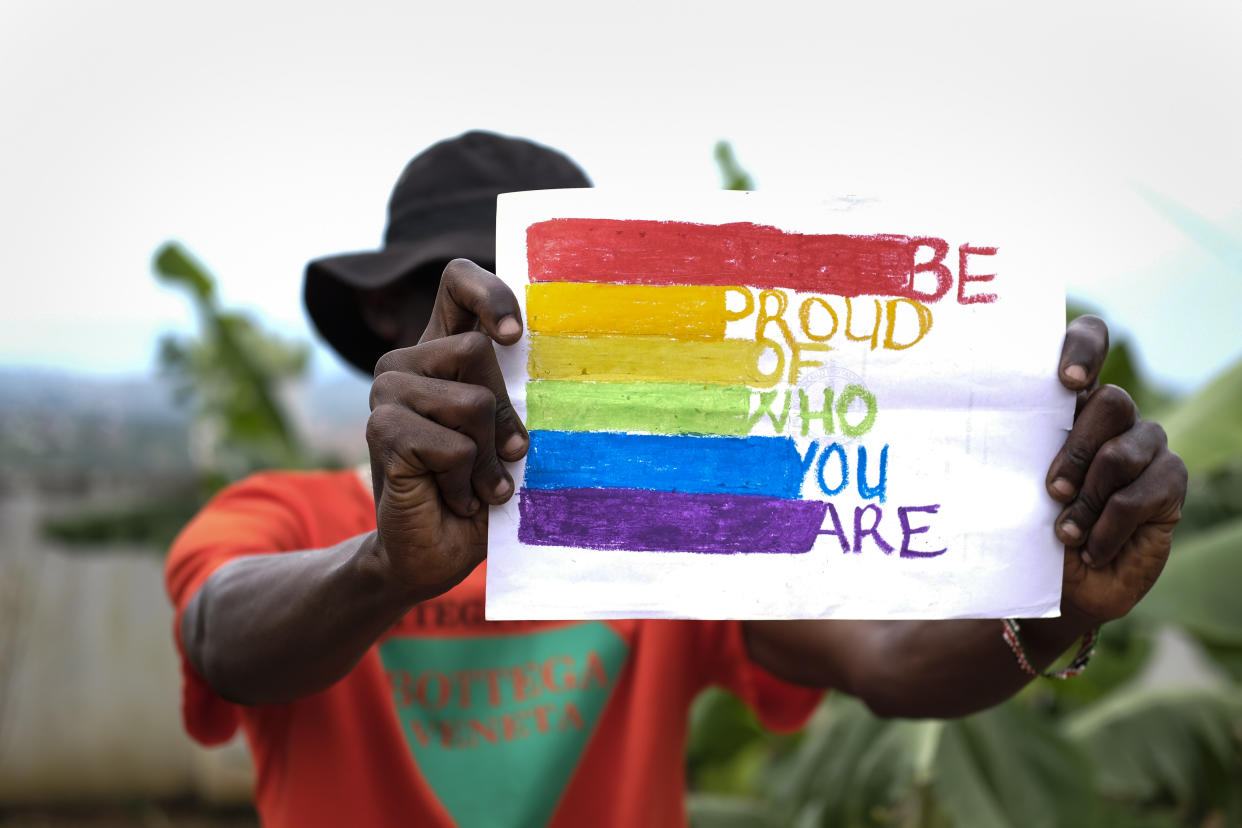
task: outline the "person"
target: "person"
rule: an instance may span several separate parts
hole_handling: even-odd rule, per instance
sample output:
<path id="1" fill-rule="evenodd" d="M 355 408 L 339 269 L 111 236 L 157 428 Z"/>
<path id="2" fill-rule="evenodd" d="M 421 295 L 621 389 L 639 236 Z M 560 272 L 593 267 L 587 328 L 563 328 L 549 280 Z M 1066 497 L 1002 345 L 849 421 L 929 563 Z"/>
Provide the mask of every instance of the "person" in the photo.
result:
<path id="1" fill-rule="evenodd" d="M 515 487 L 504 463 L 523 457 L 529 438 L 508 399 L 492 346 L 516 343 L 524 325 L 515 298 L 494 275 L 494 196 L 505 191 L 590 185 L 585 175 L 560 152 L 523 140 L 475 131 L 437 144 L 412 160 L 393 189 L 383 249 L 316 260 L 306 270 L 305 302 L 322 335 L 353 365 L 372 374 L 368 480 L 351 471 L 262 473 L 222 491 L 181 533 L 167 560 L 167 589 L 176 608 L 175 636 L 184 660 L 184 725 L 203 744 L 219 743 L 243 727 L 255 760 L 257 809 L 268 825 L 676 825 L 685 823 L 683 754 L 689 705 L 701 688 L 722 684 L 743 698 L 770 729 L 801 727 L 827 688 L 855 695 L 881 716 L 955 717 L 999 703 L 1100 623 L 1125 615 L 1153 584 L 1167 558 L 1186 488 L 1186 471 L 1157 424 L 1141 419 L 1124 390 L 1096 384 L 1109 337 L 1101 320 L 1083 317 L 1068 325 L 1057 375 L 1078 397 L 1075 423 L 1048 470 L 1047 492 L 1064 507 L 1052 528 L 1065 547 L 1062 617 L 1021 622 L 1022 649 L 1008 647 L 998 620 L 741 622 L 725 621 L 485 622 L 483 608 L 488 507 L 508 501 Z"/>

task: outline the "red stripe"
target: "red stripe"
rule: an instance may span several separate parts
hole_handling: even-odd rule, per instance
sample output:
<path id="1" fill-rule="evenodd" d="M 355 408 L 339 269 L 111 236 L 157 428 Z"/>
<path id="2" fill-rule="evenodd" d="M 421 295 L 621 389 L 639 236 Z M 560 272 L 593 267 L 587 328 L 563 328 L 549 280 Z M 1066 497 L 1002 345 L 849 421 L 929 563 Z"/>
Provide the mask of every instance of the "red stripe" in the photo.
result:
<path id="1" fill-rule="evenodd" d="M 594 282 L 649 285 L 687 284 L 785 289 L 843 296 L 880 295 L 936 301 L 948 290 L 952 277 L 943 260 L 948 248 L 943 240 L 895 235 L 811 235 L 786 232 L 774 227 L 745 223 L 710 225 L 682 222 L 588 219 L 554 219 L 530 225 L 527 230 L 529 274 L 532 282 Z M 913 274 L 927 270 L 933 276 L 918 286 L 937 289 L 928 293 L 913 289 Z"/>

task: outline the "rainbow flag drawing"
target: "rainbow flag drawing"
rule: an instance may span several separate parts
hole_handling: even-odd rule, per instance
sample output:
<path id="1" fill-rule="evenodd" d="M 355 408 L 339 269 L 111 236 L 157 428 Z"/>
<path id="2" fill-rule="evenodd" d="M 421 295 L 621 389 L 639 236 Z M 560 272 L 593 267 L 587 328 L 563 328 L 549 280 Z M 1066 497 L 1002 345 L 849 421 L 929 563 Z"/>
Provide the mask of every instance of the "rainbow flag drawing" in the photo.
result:
<path id="1" fill-rule="evenodd" d="M 910 296 L 917 240 L 906 236 L 801 235 L 750 223 L 711 225 L 670 221 L 567 219 L 544 220 L 527 228 L 528 274 L 526 305 L 530 344 L 526 393 L 531 442 L 520 499 L 519 540 L 530 545 L 706 553 L 805 553 L 811 549 L 824 522 L 828 504 L 801 497 L 807 462 L 790 436 L 750 436 L 752 390 L 774 386 L 780 378 L 760 371 L 763 342 L 725 338 L 727 322 L 748 315 L 750 308 L 730 311 L 728 293 L 749 296 L 747 289 L 817 290 L 841 296 Z"/>

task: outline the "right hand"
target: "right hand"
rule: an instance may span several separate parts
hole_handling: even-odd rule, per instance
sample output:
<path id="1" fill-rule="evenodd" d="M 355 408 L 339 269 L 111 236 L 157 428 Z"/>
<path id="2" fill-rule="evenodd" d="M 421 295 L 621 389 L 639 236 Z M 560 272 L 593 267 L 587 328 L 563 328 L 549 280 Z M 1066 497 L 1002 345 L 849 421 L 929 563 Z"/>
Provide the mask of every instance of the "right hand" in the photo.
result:
<path id="1" fill-rule="evenodd" d="M 503 504 L 513 495 L 514 483 L 501 461 L 515 461 L 525 455 L 530 440 L 510 402 L 491 342 L 509 346 L 520 338 L 523 325 L 515 296 L 496 276 L 467 260 L 457 259 L 445 268 L 428 327 L 417 345 L 388 352 L 376 363 L 367 433 L 377 517 L 377 553 L 393 578 L 419 601 L 434 597 L 462 581 L 487 555 L 488 505 Z"/>

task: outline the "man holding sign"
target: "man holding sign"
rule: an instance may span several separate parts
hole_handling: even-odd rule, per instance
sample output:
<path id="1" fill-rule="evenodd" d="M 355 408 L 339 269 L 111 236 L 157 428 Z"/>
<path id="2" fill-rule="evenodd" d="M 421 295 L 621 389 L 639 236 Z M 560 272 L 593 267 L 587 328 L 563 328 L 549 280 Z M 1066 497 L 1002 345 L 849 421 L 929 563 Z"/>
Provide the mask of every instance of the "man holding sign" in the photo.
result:
<path id="1" fill-rule="evenodd" d="M 699 228 L 738 224 L 737 216 L 689 221 L 687 245 L 645 243 L 648 226 L 548 222 L 538 197 L 517 203 L 497 252 L 493 205 L 499 193 L 590 184 L 561 154 L 523 141 L 472 132 L 434 147 L 410 163 L 393 193 L 384 250 L 320 260 L 307 267 L 306 302 L 323 335 L 352 363 L 374 373 L 367 437 L 371 461 L 365 486 L 354 472 L 258 475 L 225 491 L 181 534 L 166 572 L 185 664 L 185 722 L 197 740 L 216 744 L 244 725 L 258 767 L 258 808 L 269 825 L 362 824 L 682 824 L 687 708 L 700 689 L 718 683 L 740 694 L 770 728 L 799 728 L 826 687 L 856 695 L 885 716 L 958 716 L 1007 699 L 1069 647 L 1141 600 L 1164 566 L 1185 492 L 1185 471 L 1156 424 L 1141 420 L 1124 390 L 1096 386 L 1109 335 L 1098 318 L 1077 319 L 1066 330 L 1055 381 L 1077 397 L 1042 482 L 1000 473 L 986 488 L 1040 489 L 1016 514 L 1042 510 L 1052 518 L 1034 543 L 1055 543 L 1064 584 L 1051 609 L 1033 602 L 1030 622 L 971 617 L 1020 600 L 983 594 L 995 586 L 1020 592 L 996 556 L 1025 554 L 992 545 L 972 560 L 975 527 L 896 481 L 902 407 L 885 400 L 933 400 L 882 386 L 884 352 L 934 364 L 936 335 L 956 317 L 933 303 L 955 283 L 962 315 L 1003 283 L 980 284 L 986 248 L 962 242 L 957 274 L 934 238 L 817 235 L 743 222 L 756 239 L 708 268 L 713 273 L 747 255 L 747 267 L 716 282 L 682 274 L 667 285 L 634 286 L 715 256 L 736 234 L 712 241 Z M 995 440 L 1014 405 L 980 385 L 970 389 L 969 457 L 1001 455 Z M 845 281 L 774 284 L 801 266 L 761 265 L 754 254 L 775 237 L 777 257 L 814 248 Z M 918 582 L 940 583 L 944 561 L 981 567 L 978 593 L 915 606 Z M 771 511 L 815 517 L 806 541 L 774 550 L 753 542 Z M 604 241 L 621 291 L 587 278 L 558 278 Z M 865 373 L 825 374 L 827 349 L 852 343 L 865 350 Z M 497 257 L 518 263 L 531 285 L 517 293 L 493 274 Z M 901 597 L 876 593 L 861 611 L 850 596 L 887 577 Z M 722 350 L 751 349 L 739 379 L 717 357 Z M 928 368 L 928 388 L 952 393 L 953 371 Z M 811 580 L 807 573 L 851 571 L 859 573 L 853 585 Z M 670 377 L 669 340 L 694 370 Z M 488 615 L 482 609 L 491 515 Z M 882 295 L 852 278 L 888 278 Z M 938 552 L 947 537 L 963 539 L 957 556 Z M 665 254 L 654 269 L 639 262 L 649 249 Z M 874 328 L 854 317 L 863 306 L 875 309 Z M 657 516 L 672 502 L 685 522 Z M 762 579 L 784 577 L 787 595 Z M 719 620 L 652 620 L 690 614 Z M 936 479 L 925 466 L 910 480 Z"/>

